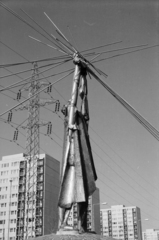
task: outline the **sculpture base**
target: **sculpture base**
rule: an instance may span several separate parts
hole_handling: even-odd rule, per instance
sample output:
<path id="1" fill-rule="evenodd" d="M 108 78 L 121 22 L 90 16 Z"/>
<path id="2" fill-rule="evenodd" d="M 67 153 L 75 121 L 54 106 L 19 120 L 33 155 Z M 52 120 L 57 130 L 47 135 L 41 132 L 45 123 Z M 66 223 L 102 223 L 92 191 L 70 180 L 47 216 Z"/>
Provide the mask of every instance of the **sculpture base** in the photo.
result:
<path id="1" fill-rule="evenodd" d="M 99 235 L 91 233 L 86 233 L 75 235 L 73 235 L 69 233 L 69 235 L 65 235 L 61 234 L 63 235 L 52 234 L 38 237 L 30 239 L 31 240 L 118 240 L 110 237 L 108 237 Z"/>
<path id="2" fill-rule="evenodd" d="M 59 229 L 61 230 L 57 231 L 56 235 L 79 235 L 79 234 L 78 230 L 70 229 Z"/>

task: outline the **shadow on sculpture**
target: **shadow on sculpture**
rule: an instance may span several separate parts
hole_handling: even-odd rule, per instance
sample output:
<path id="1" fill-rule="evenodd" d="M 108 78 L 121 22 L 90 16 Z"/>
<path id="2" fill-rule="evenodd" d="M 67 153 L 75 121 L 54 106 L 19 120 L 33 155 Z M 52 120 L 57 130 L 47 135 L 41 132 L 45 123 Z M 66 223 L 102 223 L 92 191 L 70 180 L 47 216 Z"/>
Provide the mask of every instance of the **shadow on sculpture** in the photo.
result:
<path id="1" fill-rule="evenodd" d="M 96 189 L 95 180 L 96 182 L 97 177 L 94 165 L 90 143 L 89 139 L 88 130 L 89 113 L 87 96 L 88 90 L 87 91 L 86 67 L 82 63 L 80 59 L 77 54 L 74 57 L 75 70 L 74 72 L 72 92 L 71 100 L 63 107 L 62 111 L 65 116 L 64 127 L 64 134 L 63 155 L 61 167 L 61 180 L 60 188 L 58 204 L 59 215 L 59 219 L 58 230 L 57 234 L 79 234 L 87 232 L 87 215 L 88 199 L 93 193 Z M 67 224 L 68 219 L 70 212 L 72 208 L 75 203 L 77 204 L 77 230 Z M 81 108 L 79 112 L 77 109 L 77 104 L 78 94 L 81 99 Z"/>

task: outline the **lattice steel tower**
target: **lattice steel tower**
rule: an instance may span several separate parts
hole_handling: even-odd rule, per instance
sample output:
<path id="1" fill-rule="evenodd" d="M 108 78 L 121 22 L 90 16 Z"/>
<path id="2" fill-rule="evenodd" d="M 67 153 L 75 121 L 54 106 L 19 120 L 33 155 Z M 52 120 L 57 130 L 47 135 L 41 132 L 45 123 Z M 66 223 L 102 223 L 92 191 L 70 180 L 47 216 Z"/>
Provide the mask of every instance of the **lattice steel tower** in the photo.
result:
<path id="1" fill-rule="evenodd" d="M 45 106 L 46 104 L 50 104 L 55 103 L 55 112 L 59 111 L 59 107 L 60 101 L 53 99 L 49 100 L 43 99 L 45 100 L 40 99 L 39 93 L 42 86 L 47 86 L 43 89 L 47 88 L 47 92 L 50 93 L 51 91 L 51 83 L 44 82 L 40 82 L 37 63 L 34 63 L 33 71 L 29 87 L 23 88 L 23 90 L 29 90 L 29 96 L 28 104 L 21 106 L 18 110 L 28 110 L 28 122 L 26 127 L 27 131 L 26 138 L 26 151 L 24 155 L 25 159 L 24 161 L 20 163 L 19 182 L 18 208 L 17 219 L 17 235 L 16 240 L 26 240 L 32 237 L 38 236 L 42 234 L 41 230 L 43 206 L 41 205 L 41 201 L 43 197 L 41 194 L 41 184 L 39 181 L 41 174 L 40 162 L 38 161 L 40 152 L 40 141 L 39 130 L 40 126 L 48 125 L 47 131 L 47 135 L 51 134 L 52 125 L 51 122 L 40 123 L 40 106 Z M 18 101 L 21 95 L 21 91 L 19 91 L 17 96 Z"/>
<path id="2" fill-rule="evenodd" d="M 39 100 L 39 96 L 38 92 L 40 88 L 38 71 L 36 62 L 35 64 L 34 62 L 34 68 L 32 76 L 32 80 L 30 84 L 29 90 L 29 94 L 28 115 L 27 133 L 26 146 L 26 151 L 27 167 L 26 180 L 27 178 L 26 185 L 26 192 L 25 213 L 25 239 L 27 239 L 31 236 L 36 236 L 36 208 L 37 176 L 37 161 L 39 158 L 39 139 L 39 117 L 40 109 Z"/>

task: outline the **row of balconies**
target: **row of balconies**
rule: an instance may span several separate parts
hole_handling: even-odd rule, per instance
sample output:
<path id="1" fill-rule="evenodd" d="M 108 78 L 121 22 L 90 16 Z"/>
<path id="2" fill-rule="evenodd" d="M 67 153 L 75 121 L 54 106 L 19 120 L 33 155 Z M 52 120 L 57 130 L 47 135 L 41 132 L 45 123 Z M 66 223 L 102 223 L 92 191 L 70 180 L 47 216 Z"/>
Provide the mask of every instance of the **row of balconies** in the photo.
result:
<path id="1" fill-rule="evenodd" d="M 36 219 L 34 217 L 30 217 L 25 220 L 27 221 L 28 219 L 28 223 L 34 222 L 36 220 L 36 225 L 38 226 L 42 225 L 42 211 L 37 213 L 41 215 L 38 215 L 36 218 Z M 18 230 L 20 227 L 21 229 L 24 228 L 24 211 L 23 213 L 23 219 L 18 219 L 17 222 L 17 226 Z"/>
<path id="2" fill-rule="evenodd" d="M 23 240 L 23 236 L 18 236 L 17 235 L 16 240 Z"/>
<path id="3" fill-rule="evenodd" d="M 24 233 L 24 228 L 20 228 L 20 230 L 18 227 L 17 232 L 17 237 L 23 237 Z M 18 240 L 23 238 L 17 238 Z"/>
<path id="4" fill-rule="evenodd" d="M 40 208 L 43 207 L 43 202 L 39 200 L 36 202 L 36 208 Z M 18 205 L 18 209 L 24 209 L 25 206 L 24 201 L 23 202 L 19 202 Z M 32 209 L 32 205 L 30 203 L 29 208 L 30 209 Z M 33 205 L 34 207 L 34 204 Z"/>
<path id="5" fill-rule="evenodd" d="M 18 210 L 18 212 L 17 217 L 20 218 L 24 218 L 25 215 L 23 210 Z"/>

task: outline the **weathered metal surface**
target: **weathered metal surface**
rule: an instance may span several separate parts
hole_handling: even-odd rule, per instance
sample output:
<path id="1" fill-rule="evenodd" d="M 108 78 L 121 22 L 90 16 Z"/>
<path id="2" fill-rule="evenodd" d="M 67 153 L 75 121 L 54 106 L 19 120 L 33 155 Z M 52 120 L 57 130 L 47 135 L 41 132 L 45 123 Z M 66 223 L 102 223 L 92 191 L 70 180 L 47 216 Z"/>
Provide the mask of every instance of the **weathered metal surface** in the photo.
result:
<path id="1" fill-rule="evenodd" d="M 95 181 L 97 178 L 92 155 L 88 132 L 88 124 L 89 116 L 87 96 L 87 90 L 86 69 L 81 62 L 81 61 L 76 53 L 74 57 L 75 68 L 73 80 L 72 92 L 71 99 L 65 107 L 64 111 L 65 115 L 65 127 L 64 146 L 62 163 L 61 174 L 61 184 L 60 188 L 58 204 L 59 208 L 59 229 L 58 234 L 61 232 L 65 234 L 67 230 L 67 222 L 70 211 L 74 203 L 77 203 L 78 215 L 77 217 L 79 234 L 87 230 L 86 223 L 86 211 L 88 204 L 88 197 L 93 194 L 96 189 Z M 80 79 L 81 81 L 80 92 L 81 100 L 81 113 L 77 111 L 77 101 L 78 97 L 79 87 Z M 74 230 L 72 228 L 72 235 Z"/>

